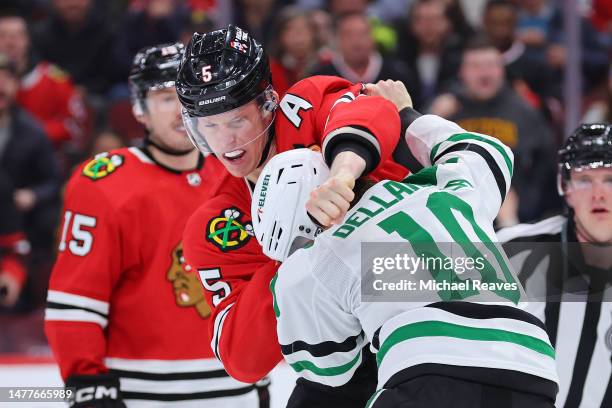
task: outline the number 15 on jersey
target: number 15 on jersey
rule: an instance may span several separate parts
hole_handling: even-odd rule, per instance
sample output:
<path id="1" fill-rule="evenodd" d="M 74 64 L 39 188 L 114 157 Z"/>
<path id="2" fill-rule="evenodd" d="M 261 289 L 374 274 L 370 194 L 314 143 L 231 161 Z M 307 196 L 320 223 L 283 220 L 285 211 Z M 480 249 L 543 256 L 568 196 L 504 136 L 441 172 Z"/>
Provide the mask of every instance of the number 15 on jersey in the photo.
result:
<path id="1" fill-rule="evenodd" d="M 58 249 L 61 252 L 65 251 L 67 247 L 71 253 L 78 256 L 85 256 L 90 252 L 92 247 L 94 238 L 90 229 L 95 228 L 97 222 L 95 217 L 80 214 L 67 210 L 64 215 L 64 221 L 62 230 L 62 234 Z M 70 239 L 67 244 L 67 233 L 70 228 Z"/>

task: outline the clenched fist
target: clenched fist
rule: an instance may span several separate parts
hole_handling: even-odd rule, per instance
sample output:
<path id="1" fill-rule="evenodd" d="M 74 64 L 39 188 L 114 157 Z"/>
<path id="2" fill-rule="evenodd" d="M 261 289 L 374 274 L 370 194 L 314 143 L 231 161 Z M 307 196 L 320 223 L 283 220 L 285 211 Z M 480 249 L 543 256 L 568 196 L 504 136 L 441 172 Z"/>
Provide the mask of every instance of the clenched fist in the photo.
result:
<path id="1" fill-rule="evenodd" d="M 339 153 L 335 158 L 330 170 L 330 176 L 327 181 L 312 192 L 306 206 L 308 212 L 318 223 L 324 227 L 328 227 L 340 223 L 349 209 L 351 202 L 355 196 L 353 189 L 355 185 L 355 180 L 361 175 L 364 170 L 366 165 L 365 160 L 353 152 L 349 151 Z"/>
<path id="2" fill-rule="evenodd" d="M 412 99 L 405 86 L 401 81 L 387 80 L 381 80 L 374 84 L 366 84 L 364 94 L 372 96 L 380 96 L 392 102 L 397 108 L 398 112 L 407 107 L 413 108 Z"/>

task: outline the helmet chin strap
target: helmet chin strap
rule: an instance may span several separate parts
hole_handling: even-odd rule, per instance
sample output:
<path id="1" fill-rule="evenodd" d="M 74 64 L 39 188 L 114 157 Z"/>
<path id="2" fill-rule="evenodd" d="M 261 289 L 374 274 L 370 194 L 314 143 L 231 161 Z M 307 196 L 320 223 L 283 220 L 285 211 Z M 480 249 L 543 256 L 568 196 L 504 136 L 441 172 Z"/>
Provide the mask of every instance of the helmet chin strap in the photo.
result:
<path id="1" fill-rule="evenodd" d="M 261 167 L 265 162 L 268 157 L 274 138 L 275 132 L 274 123 L 272 123 L 272 124 L 269 131 L 267 136 L 268 138 L 265 145 L 259 162 L 257 166 L 255 167 L 257 168 Z"/>
<path id="2" fill-rule="evenodd" d="M 144 140 L 145 147 L 150 145 L 153 146 L 157 149 L 166 154 L 173 156 L 184 156 L 191 153 L 195 148 L 195 146 L 187 150 L 180 150 L 174 149 L 167 147 L 155 142 L 152 138 L 149 132 L 147 130 Z"/>

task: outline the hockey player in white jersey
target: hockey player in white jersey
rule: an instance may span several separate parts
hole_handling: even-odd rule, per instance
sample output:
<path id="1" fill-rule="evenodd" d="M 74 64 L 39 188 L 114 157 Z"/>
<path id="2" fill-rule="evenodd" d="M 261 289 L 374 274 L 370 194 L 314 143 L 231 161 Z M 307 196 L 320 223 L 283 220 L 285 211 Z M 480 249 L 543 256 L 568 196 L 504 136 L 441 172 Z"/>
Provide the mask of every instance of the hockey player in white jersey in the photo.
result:
<path id="1" fill-rule="evenodd" d="M 367 408 L 404 407 L 458 408 L 499 407 L 553 407 L 558 385 L 554 351 L 542 323 L 524 310 L 525 295 L 496 240 L 493 222 L 510 185 L 513 163 L 511 150 L 495 139 L 481 134 L 469 133 L 454 123 L 432 115 L 421 116 L 411 110 L 414 120 L 407 129 L 405 137 L 411 152 L 425 168 L 400 183 L 384 180 L 371 187 L 348 213 L 341 224 L 317 235 L 318 230 L 304 208 L 308 195 L 325 177 L 325 165 L 316 152 L 294 151 L 278 155 L 266 165 L 255 190 L 252 211 L 255 233 L 267 256 L 283 262 L 270 285 L 273 294 L 278 336 L 285 360 L 302 378 L 331 386 L 341 386 L 349 381 L 361 361 L 361 350 L 369 342 L 378 358 L 378 387 Z M 369 263 L 362 274 L 362 258 L 366 242 L 392 243 L 378 254 L 392 260 L 400 243 L 411 249 L 413 257 L 458 257 L 447 253 L 450 243 L 467 257 L 484 257 L 478 276 L 458 274 L 456 267 L 432 266 L 416 275 L 420 280 L 433 279 L 436 289 L 426 294 L 426 289 L 405 291 L 403 301 L 367 301 L 362 287 L 375 268 Z M 313 243 L 291 254 L 296 248 L 313 239 Z"/>

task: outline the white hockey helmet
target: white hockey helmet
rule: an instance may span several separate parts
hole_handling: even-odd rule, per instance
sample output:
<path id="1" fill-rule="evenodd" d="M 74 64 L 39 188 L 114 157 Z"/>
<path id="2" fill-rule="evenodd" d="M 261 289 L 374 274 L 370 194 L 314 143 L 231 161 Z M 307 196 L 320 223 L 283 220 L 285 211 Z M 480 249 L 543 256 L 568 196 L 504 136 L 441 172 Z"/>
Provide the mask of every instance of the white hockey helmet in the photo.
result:
<path id="1" fill-rule="evenodd" d="M 272 259 L 282 262 L 292 253 L 314 239 L 322 230 L 308 215 L 305 205 L 308 200 L 310 192 L 327 180 L 329 176 L 329 169 L 324 160 L 321 153 L 306 149 L 295 149 L 275 155 L 266 165 L 259 177 L 253 195 L 251 210 L 252 219 L 255 235 L 262 248 L 265 255 Z"/>

